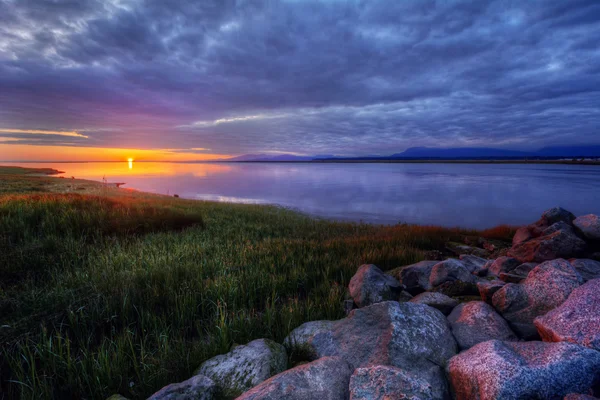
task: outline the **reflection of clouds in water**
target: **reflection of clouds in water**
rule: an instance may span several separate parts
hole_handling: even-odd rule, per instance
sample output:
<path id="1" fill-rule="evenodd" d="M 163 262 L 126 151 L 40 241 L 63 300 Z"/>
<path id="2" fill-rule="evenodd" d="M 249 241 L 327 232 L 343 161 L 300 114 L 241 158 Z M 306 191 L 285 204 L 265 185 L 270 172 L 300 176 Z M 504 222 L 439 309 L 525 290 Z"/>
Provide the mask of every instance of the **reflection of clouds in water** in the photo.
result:
<path id="1" fill-rule="evenodd" d="M 183 196 L 187 198 L 192 198 L 199 200 L 211 201 L 224 202 L 238 203 L 247 204 L 268 204 L 268 202 L 260 199 L 242 198 L 240 197 L 224 196 L 205 194 L 188 195 L 184 194 Z"/>
<path id="2" fill-rule="evenodd" d="M 577 214 L 600 213 L 600 204 L 596 200 L 600 194 L 600 168 L 592 166 L 458 164 L 358 164 L 216 163 L 196 164 L 136 163 L 134 171 L 146 168 L 147 174 L 122 175 L 122 180 L 131 188 L 165 194 L 178 194 L 185 198 L 260 204 L 277 204 L 315 215 L 346 220 L 363 220 L 367 222 L 388 223 L 406 222 L 410 223 L 473 227 L 487 227 L 500 224 L 525 224 L 537 219 L 543 210 L 559 205 Z M 78 169 L 85 168 L 80 164 L 62 164 L 55 167 L 79 178 Z M 90 170 L 109 167 L 98 163 L 84 167 Z"/>

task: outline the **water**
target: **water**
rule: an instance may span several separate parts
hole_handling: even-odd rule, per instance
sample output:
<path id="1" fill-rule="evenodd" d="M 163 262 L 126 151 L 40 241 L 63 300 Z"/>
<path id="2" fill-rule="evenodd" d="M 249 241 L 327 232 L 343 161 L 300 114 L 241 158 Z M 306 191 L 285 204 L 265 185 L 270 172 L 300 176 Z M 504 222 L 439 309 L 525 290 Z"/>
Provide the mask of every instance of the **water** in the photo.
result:
<path id="1" fill-rule="evenodd" d="M 105 176 L 109 182 L 126 182 L 125 187 L 163 194 L 177 194 L 182 198 L 237 202 L 277 204 L 314 215 L 333 219 L 392 224 L 400 222 L 476 228 L 485 228 L 503 224 L 521 225 L 535 221 L 544 210 L 559 205 L 578 215 L 591 213 L 600 214 L 600 166 L 547 165 L 439 164 L 317 164 L 295 163 L 211 163 L 199 164 L 126 162 L 120 163 L 18 164 L 22 166 L 51 167 L 67 172 L 63 176 L 99 180 Z"/>

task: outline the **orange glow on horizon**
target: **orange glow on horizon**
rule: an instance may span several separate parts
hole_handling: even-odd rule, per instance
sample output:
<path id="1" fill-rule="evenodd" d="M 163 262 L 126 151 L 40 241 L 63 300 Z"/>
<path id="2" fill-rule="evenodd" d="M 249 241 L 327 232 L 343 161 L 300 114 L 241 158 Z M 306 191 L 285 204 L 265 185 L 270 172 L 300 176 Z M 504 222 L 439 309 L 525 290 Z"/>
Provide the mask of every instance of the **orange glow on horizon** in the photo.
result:
<path id="1" fill-rule="evenodd" d="M 176 152 L 170 149 L 157 149 L 153 150 L 141 149 L 105 148 L 81 147 L 55 146 L 20 145 L 18 144 L 4 144 L 0 142 L 0 161 L 12 162 L 17 161 L 51 161 L 55 162 L 74 161 L 125 161 L 133 163 L 133 161 L 207 161 L 231 157 L 227 154 L 200 154 L 191 152 L 186 154 L 185 150 Z"/>

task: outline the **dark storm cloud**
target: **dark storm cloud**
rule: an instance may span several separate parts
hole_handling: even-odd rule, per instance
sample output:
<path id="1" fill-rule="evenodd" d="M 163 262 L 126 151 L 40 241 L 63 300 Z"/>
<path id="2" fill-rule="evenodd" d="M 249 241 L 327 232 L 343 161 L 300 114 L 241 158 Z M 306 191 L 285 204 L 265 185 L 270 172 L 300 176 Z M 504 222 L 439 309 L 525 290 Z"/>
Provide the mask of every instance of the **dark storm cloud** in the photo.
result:
<path id="1" fill-rule="evenodd" d="M 526 148 L 550 144 L 599 142 L 600 110 L 600 4 L 596 1 L 389 1 L 295 0 L 265 1 L 148 1 L 0 0 L 0 128 L 64 130 L 89 129 L 88 138 L 73 143 L 101 147 L 208 148 L 217 153 L 240 153 L 272 150 L 302 153 L 383 154 L 418 145 L 443 146 L 469 145 Z M 50 144 L 63 139 L 45 135 L 27 140 Z"/>

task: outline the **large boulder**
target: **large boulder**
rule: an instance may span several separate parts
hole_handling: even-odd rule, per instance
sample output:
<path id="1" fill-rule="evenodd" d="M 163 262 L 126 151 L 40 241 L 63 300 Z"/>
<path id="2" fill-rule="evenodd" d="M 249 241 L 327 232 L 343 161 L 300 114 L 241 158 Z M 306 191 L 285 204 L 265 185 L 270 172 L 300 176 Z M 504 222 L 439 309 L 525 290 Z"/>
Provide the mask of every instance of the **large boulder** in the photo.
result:
<path id="1" fill-rule="evenodd" d="M 443 370 L 436 366 L 423 373 L 416 373 L 395 367 L 378 365 L 356 369 L 350 380 L 350 400 L 385 400 L 400 399 L 423 400 L 443 400 L 449 398 L 447 386 Z"/>
<path id="2" fill-rule="evenodd" d="M 468 283 L 474 283 L 476 279 L 460 260 L 453 259 L 447 259 L 435 265 L 432 269 L 429 282 L 433 288 L 447 282 L 461 281 Z"/>
<path id="3" fill-rule="evenodd" d="M 382 302 L 371 306 L 353 310 L 347 318 L 335 322 L 328 332 L 318 330 L 314 336 L 306 337 L 306 329 L 303 325 L 291 332 L 285 342 L 292 344 L 291 351 L 305 352 L 312 359 L 327 356 L 338 356 L 343 358 L 355 368 L 371 365 L 389 365 L 413 371 L 426 370 L 433 366 L 444 366 L 449 358 L 456 353 L 457 347 L 446 319 L 440 311 L 422 304 L 390 302 Z"/>
<path id="4" fill-rule="evenodd" d="M 350 294 L 354 301 L 358 307 L 363 307 L 383 301 L 394 300 L 398 300 L 404 287 L 397 279 L 389 275 L 384 274 L 383 271 L 376 266 L 371 264 L 365 264 L 360 266 L 357 272 L 351 279 L 349 285 Z"/>
<path id="5" fill-rule="evenodd" d="M 557 308 L 542 316 L 536 318 L 534 322 L 543 340 L 553 342 L 570 342 L 575 343 L 600 351 L 600 279 L 596 279 L 589 281 L 583 285 L 573 290 L 566 301 Z"/>
<path id="6" fill-rule="evenodd" d="M 539 224 L 549 226 L 554 224 L 558 222 L 563 222 L 568 224 L 572 224 L 575 219 L 575 215 L 567 210 L 566 210 L 561 207 L 555 207 L 548 210 L 544 211 L 541 217 L 540 221 L 538 221 Z"/>
<path id="7" fill-rule="evenodd" d="M 560 207 L 555 207 L 544 212 L 539 220 L 536 222 L 527 226 L 522 227 L 517 230 L 513 238 L 513 245 L 520 244 L 543 235 L 544 230 L 554 224 L 561 222 L 572 226 L 572 221 L 576 218 L 573 214 L 566 210 Z"/>
<path id="8" fill-rule="evenodd" d="M 245 345 L 236 346 L 233 350 L 228 353 L 214 357 L 201 364 L 196 373 L 211 378 L 216 384 L 221 396 L 230 397 L 235 397 L 273 376 L 287 369 L 287 354 L 284 346 L 268 339 L 257 339 Z"/>
<path id="9" fill-rule="evenodd" d="M 484 302 L 480 301 L 474 301 L 467 303 L 463 303 L 457 306 L 448 317 L 452 332 L 461 350 L 468 349 L 479 343 L 491 340 L 517 341 L 518 339 L 507 323 L 491 306 Z"/>
<path id="10" fill-rule="evenodd" d="M 416 296 L 410 300 L 410 302 L 420 304 L 425 304 L 429 306 L 437 309 L 441 311 L 444 315 L 448 315 L 459 303 L 458 300 L 452 298 L 441 293 L 433 292 L 425 292 Z"/>
<path id="11" fill-rule="evenodd" d="M 569 261 L 573 267 L 577 270 L 585 281 L 587 281 L 600 278 L 600 262 L 594 260 L 588 259 L 571 259 Z"/>
<path id="12" fill-rule="evenodd" d="M 324 357 L 310 363 L 301 365 L 281 373 L 269 379 L 240 396 L 237 400 L 347 400 L 349 395 L 348 387 L 353 370 L 345 360 L 339 357 Z"/>
<path id="13" fill-rule="evenodd" d="M 600 352 L 569 343 L 519 342 L 505 342 L 494 340 L 479 344 L 451 359 L 448 368 L 450 381 L 456 395 L 456 400 L 478 400 L 559 399 L 570 393 L 577 392 L 585 392 L 600 380 Z"/>
<path id="14" fill-rule="evenodd" d="M 530 262 L 541 262 L 558 258 L 571 258 L 576 257 L 582 253 L 586 247 L 585 241 L 578 237 L 573 228 L 563 222 L 559 222 L 551 226 L 544 231 L 545 234 L 536 238 L 514 245 L 507 254 L 523 263 Z"/>
<path id="15" fill-rule="evenodd" d="M 487 259 L 473 255 L 465 254 L 459 256 L 460 260 L 467 269 L 473 274 L 479 274 L 489 260 Z"/>
<path id="16" fill-rule="evenodd" d="M 405 286 L 407 291 L 412 294 L 415 295 L 431 289 L 431 285 L 429 283 L 429 279 L 433 266 L 440 262 L 438 261 L 421 261 L 421 262 L 396 269 L 389 272 L 389 274 L 398 278 L 399 282 Z"/>
<path id="17" fill-rule="evenodd" d="M 545 262 L 533 269 L 522 283 L 518 284 L 508 283 L 493 295 L 492 302 L 495 308 L 509 322 L 512 329 L 522 337 L 528 339 L 537 337 L 537 331 L 533 323 L 534 319 L 557 307 L 565 301 L 573 290 L 583 283 L 581 276 L 566 260 L 559 259 Z"/>
<path id="18" fill-rule="evenodd" d="M 496 259 L 493 262 L 488 268 L 489 274 L 498 276 L 502 273 L 509 273 L 522 264 L 517 259 L 510 257 L 503 256 Z"/>
<path id="19" fill-rule="evenodd" d="M 216 388 L 215 383 L 207 377 L 202 375 L 197 375 L 183 382 L 171 384 L 163 388 L 148 398 L 148 400 L 211 400 L 215 398 Z"/>
<path id="20" fill-rule="evenodd" d="M 594 241 L 600 241 L 600 217 L 593 214 L 583 216 L 579 217 L 574 220 L 573 223 L 583 234 L 587 239 Z"/>

